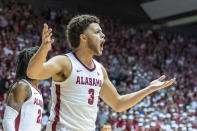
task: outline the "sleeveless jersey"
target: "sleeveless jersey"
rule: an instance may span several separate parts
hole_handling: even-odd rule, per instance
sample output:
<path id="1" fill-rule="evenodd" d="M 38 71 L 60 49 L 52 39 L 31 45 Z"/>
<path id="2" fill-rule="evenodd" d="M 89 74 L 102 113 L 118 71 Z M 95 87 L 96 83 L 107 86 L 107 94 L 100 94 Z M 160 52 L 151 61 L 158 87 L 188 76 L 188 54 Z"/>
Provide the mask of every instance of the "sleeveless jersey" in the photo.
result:
<path id="1" fill-rule="evenodd" d="M 94 65 L 94 69 L 90 69 L 83 64 L 77 57 L 74 53 L 69 53 L 65 55 L 70 59 L 72 66 L 72 70 L 69 76 L 66 80 L 62 82 L 58 82 L 52 81 L 52 87 L 51 91 L 52 95 L 52 102 L 50 116 L 50 121 L 51 125 L 50 129 L 47 126 L 47 130 L 52 130 L 53 131 L 60 129 L 60 128 L 65 130 L 66 131 L 91 131 L 95 130 L 95 124 L 97 116 L 97 106 L 99 94 L 101 87 L 103 83 L 103 73 L 101 67 L 101 65 L 95 60 L 93 60 Z"/>
<path id="2" fill-rule="evenodd" d="M 16 119 L 15 120 L 15 130 L 18 131 L 41 131 L 42 116 L 43 104 L 43 100 L 41 92 L 39 92 L 39 90 L 35 88 L 26 80 L 22 79 L 22 81 L 26 82 L 29 86 L 31 90 L 31 96 L 28 100 L 24 102 L 18 115 Z"/>

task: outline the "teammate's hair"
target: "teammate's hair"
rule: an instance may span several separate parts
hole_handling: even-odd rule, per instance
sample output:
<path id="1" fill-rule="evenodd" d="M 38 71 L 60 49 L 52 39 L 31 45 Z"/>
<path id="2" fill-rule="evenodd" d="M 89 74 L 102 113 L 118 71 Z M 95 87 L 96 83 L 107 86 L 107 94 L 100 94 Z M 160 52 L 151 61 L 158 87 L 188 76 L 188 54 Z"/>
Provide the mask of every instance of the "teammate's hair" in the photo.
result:
<path id="1" fill-rule="evenodd" d="M 66 33 L 67 41 L 69 45 L 70 48 L 73 49 L 77 48 L 79 46 L 80 38 L 80 33 L 81 35 L 91 23 L 96 23 L 100 24 L 100 20 L 96 16 L 90 15 L 78 15 L 80 16 L 76 16 L 71 19 L 67 26 Z"/>
<path id="2" fill-rule="evenodd" d="M 27 77 L 26 72 L 28 64 L 32 56 L 36 53 L 39 48 L 37 45 L 36 47 L 26 48 L 22 50 L 19 54 L 17 58 L 16 65 L 16 76 L 13 83 L 14 83 L 22 79 L 31 80 L 31 79 Z"/>

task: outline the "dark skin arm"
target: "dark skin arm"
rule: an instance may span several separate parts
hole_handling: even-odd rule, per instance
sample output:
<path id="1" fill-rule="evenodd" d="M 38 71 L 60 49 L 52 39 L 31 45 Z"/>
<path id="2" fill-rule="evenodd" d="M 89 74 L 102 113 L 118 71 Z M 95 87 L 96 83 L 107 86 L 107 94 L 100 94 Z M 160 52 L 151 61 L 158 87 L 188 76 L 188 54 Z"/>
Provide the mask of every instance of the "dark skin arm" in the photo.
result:
<path id="1" fill-rule="evenodd" d="M 31 95 L 31 91 L 29 87 L 25 82 L 21 81 L 18 81 L 20 82 L 15 83 L 12 87 L 11 91 L 8 97 L 8 103 L 7 101 L 8 106 L 12 107 L 14 109 L 19 112 L 22 106 L 26 99 L 28 99 Z"/>

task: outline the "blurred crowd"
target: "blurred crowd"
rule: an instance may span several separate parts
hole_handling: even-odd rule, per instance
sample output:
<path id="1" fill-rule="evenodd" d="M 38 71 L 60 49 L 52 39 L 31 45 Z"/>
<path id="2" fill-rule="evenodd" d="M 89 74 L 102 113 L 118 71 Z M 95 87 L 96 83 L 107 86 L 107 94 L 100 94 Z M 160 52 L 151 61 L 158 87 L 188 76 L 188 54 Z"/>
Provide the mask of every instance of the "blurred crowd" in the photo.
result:
<path id="1" fill-rule="evenodd" d="M 166 75 L 168 79 L 176 77 L 177 79 L 174 85 L 168 88 L 156 92 L 143 99 L 140 103 L 124 112 L 118 113 L 115 112 L 101 100 L 100 100 L 98 105 L 97 130 L 106 122 L 110 123 L 114 131 L 193 131 L 197 130 L 197 76 L 197 67 L 197 39 L 192 38 L 188 38 L 180 34 L 173 34 L 163 31 L 155 31 L 143 26 L 133 27 L 130 25 L 121 24 L 119 21 L 108 18 L 101 17 L 101 25 L 106 36 L 106 42 L 104 46 L 104 51 L 102 57 L 95 58 L 105 66 L 110 78 L 120 94 L 125 94 L 137 91 L 144 88 L 153 80 L 164 74 Z M 5 104 L 9 88 L 15 76 L 15 67 L 16 57 L 23 48 L 34 46 L 39 46 L 41 43 L 41 34 L 44 22 L 46 22 L 53 30 L 55 41 L 53 47 L 48 56 L 48 59 L 53 56 L 66 53 L 70 51 L 66 42 L 65 33 L 66 26 L 69 20 L 77 14 L 70 13 L 66 10 L 50 10 L 40 13 L 28 5 L 17 3 L 14 1 L 7 3 L 0 3 L 0 83 L 0 131 L 2 130 L 2 121 L 6 103 Z M 41 82 L 40 87 L 44 100 L 44 110 L 42 120 L 43 130 L 45 129 L 49 118 L 50 96 L 50 90 L 51 80 L 49 79 Z"/>

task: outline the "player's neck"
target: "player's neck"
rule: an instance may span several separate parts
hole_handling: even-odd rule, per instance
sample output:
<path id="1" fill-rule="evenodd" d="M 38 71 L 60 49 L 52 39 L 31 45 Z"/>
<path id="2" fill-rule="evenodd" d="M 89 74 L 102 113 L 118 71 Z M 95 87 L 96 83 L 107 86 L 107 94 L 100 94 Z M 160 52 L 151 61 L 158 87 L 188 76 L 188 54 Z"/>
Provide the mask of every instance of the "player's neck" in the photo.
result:
<path id="1" fill-rule="evenodd" d="M 32 85 L 33 86 L 36 88 L 38 88 L 38 86 L 40 82 L 40 80 L 31 80 L 29 81 Z"/>
<path id="2" fill-rule="evenodd" d="M 93 60 L 93 55 L 88 52 L 89 51 L 79 50 L 75 50 L 74 52 L 77 57 L 81 62 L 87 66 L 87 67 L 92 68 L 94 67 Z"/>

